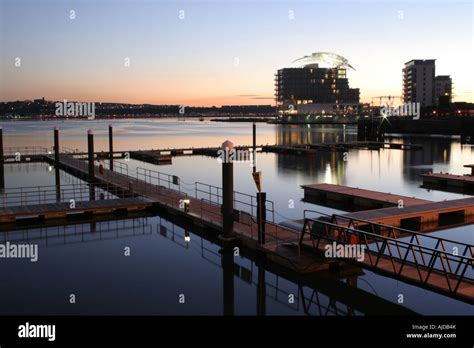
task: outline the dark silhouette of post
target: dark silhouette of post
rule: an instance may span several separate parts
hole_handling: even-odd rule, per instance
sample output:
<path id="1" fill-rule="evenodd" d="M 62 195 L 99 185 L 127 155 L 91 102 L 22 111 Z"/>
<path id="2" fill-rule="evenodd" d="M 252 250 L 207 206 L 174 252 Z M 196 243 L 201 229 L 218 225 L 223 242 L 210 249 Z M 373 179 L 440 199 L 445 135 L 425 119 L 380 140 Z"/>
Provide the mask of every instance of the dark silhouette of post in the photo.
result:
<path id="1" fill-rule="evenodd" d="M 257 314 L 258 316 L 262 316 L 266 315 L 266 294 L 265 273 L 265 268 L 261 265 L 257 264 L 258 270 L 257 292 Z"/>
<path id="2" fill-rule="evenodd" d="M 54 129 L 54 158 L 55 174 L 56 196 L 57 203 L 61 201 L 60 186 L 60 179 L 59 158 L 59 130 L 56 126 Z"/>
<path id="3" fill-rule="evenodd" d="M 94 163 L 94 140 L 93 131 L 89 129 L 87 134 L 88 136 L 88 170 L 89 182 L 93 182 L 95 178 Z"/>
<path id="4" fill-rule="evenodd" d="M 0 127 L 0 190 L 4 190 L 5 188 L 4 169 L 4 157 L 3 138 L 3 129 L 4 128 Z"/>
<path id="5" fill-rule="evenodd" d="M 233 252 L 233 248 L 230 244 L 226 244 L 221 250 L 222 256 L 223 282 L 223 314 L 226 316 L 230 316 L 234 315 L 234 269 Z"/>
<path id="6" fill-rule="evenodd" d="M 95 200 L 95 188 L 94 186 L 95 178 L 94 153 L 94 139 L 92 130 L 88 130 L 88 172 L 89 186 L 90 200 Z"/>
<path id="7" fill-rule="evenodd" d="M 113 129 L 111 124 L 109 124 L 109 168 L 112 172 L 113 170 Z"/>
<path id="8" fill-rule="evenodd" d="M 223 237 L 230 237 L 233 231 L 234 214 L 233 195 L 234 191 L 233 186 L 233 165 L 232 161 L 230 157 L 234 150 L 234 146 L 233 143 L 227 140 L 222 144 L 222 148 L 224 152 L 224 157 L 222 163 L 222 203 L 223 225 Z"/>
<path id="9" fill-rule="evenodd" d="M 256 125 L 257 124 L 253 123 L 253 171 L 255 174 L 256 170 Z"/>

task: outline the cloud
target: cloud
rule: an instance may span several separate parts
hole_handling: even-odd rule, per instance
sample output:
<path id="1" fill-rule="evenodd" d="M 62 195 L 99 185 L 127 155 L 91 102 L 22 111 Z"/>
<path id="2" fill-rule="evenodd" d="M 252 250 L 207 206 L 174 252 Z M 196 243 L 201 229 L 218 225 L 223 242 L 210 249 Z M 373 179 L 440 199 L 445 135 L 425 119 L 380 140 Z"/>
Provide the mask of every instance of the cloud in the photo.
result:
<path id="1" fill-rule="evenodd" d="M 241 95 L 236 95 L 239 97 L 244 97 L 252 99 L 272 100 L 275 98 L 273 97 L 266 96 L 254 94 L 243 94 Z"/>

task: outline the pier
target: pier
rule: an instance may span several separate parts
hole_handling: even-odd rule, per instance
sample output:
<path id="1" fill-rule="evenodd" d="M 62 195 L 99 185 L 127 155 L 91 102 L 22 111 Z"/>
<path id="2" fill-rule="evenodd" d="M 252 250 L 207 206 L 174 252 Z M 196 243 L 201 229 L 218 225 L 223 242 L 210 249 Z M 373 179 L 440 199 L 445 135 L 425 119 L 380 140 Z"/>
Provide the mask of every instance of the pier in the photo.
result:
<path id="1" fill-rule="evenodd" d="M 106 170 L 101 174 L 96 166 L 95 177 L 97 181 L 107 183 L 130 193 L 142 196 L 153 201 L 153 206 L 190 221 L 196 226 L 207 227 L 217 231 L 223 231 L 224 220 L 221 209 L 222 199 L 222 188 L 195 182 L 195 195 L 193 196 L 181 191 L 179 178 L 146 169 L 138 170 L 137 175 L 140 179 L 127 176 Z M 268 261 L 301 274 L 308 274 L 329 269 L 330 264 L 339 261 L 325 259 L 306 247 L 313 242 L 314 236 L 307 235 L 308 219 L 306 219 L 301 233 L 274 223 L 271 218 L 265 222 L 265 243 L 258 243 L 258 225 L 253 212 L 256 207 L 252 196 L 242 193 L 234 192 L 234 207 L 246 206 L 248 211 L 235 209 L 233 216 L 233 235 L 240 238 L 238 243 L 244 247 L 264 253 Z M 469 277 L 441 274 L 439 269 L 430 269 L 419 272 L 425 277 L 416 279 L 411 275 L 418 273 L 416 267 L 405 262 L 397 266 L 384 255 L 380 255 L 376 264 L 361 263 L 361 266 L 382 274 L 404 280 L 470 303 L 474 303 L 474 284 Z M 407 219 L 423 214 L 437 220 L 442 214 L 457 213 L 464 208 L 464 215 L 474 214 L 474 199 L 445 202 L 436 202 L 425 204 L 416 204 L 403 209 L 389 208 L 373 210 L 367 220 L 371 223 L 383 218 L 400 219 Z M 406 250 L 411 251 L 415 246 L 391 237 L 355 229 L 343 223 L 331 225 L 332 230 L 345 231 L 356 231 L 361 241 L 365 233 L 376 239 L 366 244 L 395 243 L 399 246 L 403 244 Z M 85 177 L 89 174 L 86 162 L 66 156 L 61 157 L 61 165 L 63 169 Z M 458 260 L 458 266 L 463 270 L 473 262 L 473 254 L 467 253 Z M 347 219 L 367 219 L 367 212 L 360 212 L 361 215 L 343 215 Z M 187 209 L 179 206 L 185 199 L 187 203 Z M 349 239 L 345 240 L 338 239 L 339 244 L 349 243 Z M 267 216 L 274 213 L 272 209 L 267 209 Z M 441 283 L 439 279 L 450 279 L 445 283 Z M 389 267 L 395 267 L 396 272 L 389 271 Z M 267 200 L 267 205 L 273 204 Z M 443 242 L 438 237 L 437 241 Z"/>
<path id="2" fill-rule="evenodd" d="M 237 245 L 247 252 L 255 253 L 264 257 L 266 263 L 300 275 L 318 274 L 355 261 L 351 259 L 324 258 L 321 254 L 321 247 L 331 242 L 347 245 L 352 245 L 355 240 L 369 249 L 368 260 L 357 262 L 358 266 L 386 276 L 402 280 L 469 303 L 474 303 L 474 280 L 465 272 L 473 263 L 472 246 L 462 244 L 464 252 L 460 255 L 448 255 L 448 251 L 437 248 L 449 242 L 443 238 L 430 237 L 435 246 L 419 244 L 417 232 L 405 228 L 407 224 L 434 223 L 438 226 L 443 226 L 452 218 L 464 220 L 474 215 L 474 198 L 439 202 L 431 202 L 408 197 L 352 188 L 313 186 L 313 190 L 332 192 L 338 197 L 357 196 L 359 206 L 372 205 L 380 209 L 367 210 L 345 214 L 338 220 L 324 221 L 305 218 L 301 231 L 275 223 L 274 202 L 265 199 L 265 193 L 259 192 L 255 195 L 233 191 L 233 165 L 223 162 L 222 187 L 196 182 L 183 188 L 181 179 L 177 176 L 149 169 L 137 167 L 135 177 L 120 169 L 120 162 L 113 161 L 114 153 L 111 145 L 108 153 L 109 169 L 96 164 L 97 154 L 94 150 L 93 132 L 88 132 L 88 152 L 83 154 L 59 152 L 59 141 L 55 141 L 54 150 L 42 155 L 45 162 L 54 166 L 57 173 L 60 169 L 85 181 L 86 196 L 75 199 L 63 191 L 57 174 L 56 184 L 49 194 L 55 202 L 25 203 L 16 201 L 13 193 L 4 195 L 5 203 L 0 213 L 2 220 L 13 224 L 13 219 L 31 217 L 45 219 L 65 218 L 74 214 L 110 214 L 140 210 L 171 215 L 196 227 L 210 231 L 226 245 Z M 381 228 L 373 227 L 383 225 L 394 229 L 401 228 L 403 233 L 384 235 Z M 433 262 L 420 264 L 409 259 L 410 252 L 414 258 L 428 256 Z M 456 270 L 440 268 L 438 264 L 444 260 L 455 264 Z M 393 258 L 393 248 L 406 252 Z M 217 148 L 208 148 L 206 154 L 217 154 Z M 69 206 L 72 198 L 75 202 L 75 208 Z M 158 155 L 173 156 L 172 152 Z M 409 236 L 409 241 L 398 239 Z M 43 195 L 39 189 L 38 200 Z M 21 193 L 17 199 L 24 199 Z M 293 151 L 300 151 L 295 146 Z M 383 208 L 384 204 L 392 207 Z"/>
<path id="3" fill-rule="evenodd" d="M 409 206 L 402 208 L 395 207 L 363 211 L 344 214 L 347 218 L 359 219 L 397 227 L 404 227 L 420 231 L 424 230 L 431 231 L 439 229 L 467 224 L 474 222 L 474 198 L 461 199 L 420 204 Z"/>
<path id="4" fill-rule="evenodd" d="M 363 260 L 348 259 L 347 262 L 351 262 L 367 269 L 419 286 L 463 300 L 474 305 L 474 278 L 466 274 L 468 270 L 472 270 L 473 265 L 474 249 L 472 245 L 441 238 L 434 237 L 407 230 L 350 217 L 346 216 L 334 216 L 328 221 L 317 219 L 306 218 L 300 239 L 299 244 L 302 249 L 308 249 L 321 255 L 325 252 L 326 245 L 339 244 L 362 244 L 365 248 L 365 256 Z M 358 227 L 362 223 L 369 227 L 366 231 Z M 452 251 L 455 246 L 460 253 L 455 255 Z M 403 240 L 399 239 L 399 235 L 409 236 Z M 382 229 L 386 231 L 386 235 L 379 233 Z"/>
<path id="5" fill-rule="evenodd" d="M 423 181 L 422 187 L 424 188 L 441 190 L 444 191 L 460 193 L 474 193 L 474 175 L 458 175 L 446 173 L 429 173 L 427 174 L 421 174 Z M 472 165 L 468 165 L 469 168 L 473 169 Z"/>
<path id="6" fill-rule="evenodd" d="M 311 185 L 302 185 L 304 192 L 304 201 L 351 212 L 343 215 L 353 219 L 358 219 L 423 232 L 429 232 L 474 223 L 474 199 L 472 198 L 435 202 L 416 198 L 345 186 L 329 184 L 315 184 Z M 287 225 L 297 229 L 302 227 L 303 220 L 285 222 Z"/>
<path id="7" fill-rule="evenodd" d="M 338 208 L 343 208 L 343 210 L 355 211 L 372 209 L 376 209 L 399 206 L 409 206 L 427 203 L 431 201 L 394 194 L 356 188 L 345 186 L 324 183 L 320 184 L 303 185 L 301 186 L 304 190 L 304 200 L 313 203 L 323 203 L 331 207 Z"/>
<path id="8" fill-rule="evenodd" d="M 374 150 L 389 149 L 409 151 L 422 149 L 422 145 L 381 142 L 360 141 L 360 142 L 322 143 L 295 145 L 256 145 L 256 151 L 266 153 L 277 153 L 299 155 L 303 154 L 308 155 L 315 155 L 317 151 L 344 152 L 354 149 Z M 204 147 L 196 148 L 191 147 L 187 148 L 171 148 L 164 149 L 109 151 L 94 151 L 94 159 L 122 159 L 128 157 L 140 161 L 159 165 L 164 164 L 171 164 L 173 157 L 184 156 L 201 156 L 218 157 L 220 148 L 216 147 Z M 3 156 L 5 163 L 16 162 L 16 163 L 33 162 L 40 162 L 45 161 L 45 157 L 53 153 L 54 148 L 38 147 L 8 147 L 4 149 Z M 62 147 L 61 154 L 68 154 L 78 158 L 87 156 L 87 152 Z M 250 152 L 254 145 L 246 146 L 235 146 L 235 150 Z"/>

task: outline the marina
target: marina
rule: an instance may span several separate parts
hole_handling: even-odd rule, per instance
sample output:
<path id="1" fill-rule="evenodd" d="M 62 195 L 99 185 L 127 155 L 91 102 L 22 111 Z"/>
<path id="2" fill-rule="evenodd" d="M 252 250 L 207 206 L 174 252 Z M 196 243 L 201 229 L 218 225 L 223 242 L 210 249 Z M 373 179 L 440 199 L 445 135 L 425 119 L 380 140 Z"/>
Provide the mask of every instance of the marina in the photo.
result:
<path id="1" fill-rule="evenodd" d="M 428 232 L 472 223 L 474 219 L 474 202 L 472 198 L 435 202 L 423 199 L 344 186 L 325 184 L 302 185 L 306 201 L 309 197 L 320 199 L 323 205 L 330 201 L 341 203 L 355 212 L 315 219 L 306 216 L 291 226 L 275 222 L 274 202 L 266 200 L 259 201 L 259 197 L 232 190 L 233 183 L 230 187 L 219 187 L 196 181 L 192 193 L 181 190 L 182 180 L 177 176 L 137 166 L 135 177 L 129 175 L 128 166 L 115 159 L 113 148 L 113 132 L 109 131 L 109 156 L 98 156 L 94 149 L 94 133 L 88 132 L 88 152 L 79 153 L 66 150 L 60 151 L 59 132 L 54 129 L 54 147 L 45 153 L 28 153 L 56 168 L 56 186 L 47 187 L 7 189 L 3 193 L 3 204 L 0 210 L 0 221 L 12 224 L 30 219 L 51 220 L 70 220 L 70 216 L 86 215 L 90 218 L 104 214 L 117 217 L 144 211 L 148 214 L 167 214 L 201 229 L 215 231 L 212 238 L 224 246 L 237 246 L 265 263 L 286 272 L 309 276 L 334 270 L 347 273 L 354 262 L 356 266 L 455 298 L 470 303 L 474 303 L 474 281 L 466 272 L 473 259 L 473 249 L 467 244 L 459 245 L 464 254 L 457 256 L 449 255 L 444 245 L 453 241 L 430 236 L 435 245 L 422 245 L 415 231 Z M 352 258 L 324 260 L 320 255 L 331 242 L 348 246 L 354 243 L 352 236 L 367 248 L 367 257 L 357 261 Z M 87 183 L 82 185 L 60 185 L 58 170 L 64 171 Z M 201 156 L 217 157 L 218 148 L 208 148 Z M 162 156 L 182 155 L 186 151 L 170 149 Z M 226 215 L 224 204 L 228 199 L 226 195 L 231 197 L 230 215 Z M 233 175 L 224 170 L 222 180 L 223 185 L 229 185 L 225 175 Z M 108 159 L 108 168 L 101 162 L 101 158 Z M 444 262 L 449 265 L 449 272 L 445 269 Z M 385 147 L 389 152 L 393 147 Z"/>

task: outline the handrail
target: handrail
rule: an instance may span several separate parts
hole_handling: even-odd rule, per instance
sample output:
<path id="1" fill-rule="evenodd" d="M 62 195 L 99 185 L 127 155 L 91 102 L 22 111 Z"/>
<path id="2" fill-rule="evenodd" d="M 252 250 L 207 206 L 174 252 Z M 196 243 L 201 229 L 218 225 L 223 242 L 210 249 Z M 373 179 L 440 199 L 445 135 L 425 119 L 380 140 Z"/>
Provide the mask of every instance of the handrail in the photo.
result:
<path id="1" fill-rule="evenodd" d="M 441 273 L 446 279 L 449 292 L 456 293 L 463 279 L 474 282 L 474 277 L 465 274 L 469 265 L 473 266 L 474 258 L 471 251 L 471 256 L 466 256 L 467 246 L 462 255 L 456 254 L 446 251 L 442 239 L 438 239 L 438 242 L 434 248 L 426 246 L 420 245 L 417 235 L 413 235 L 409 242 L 375 233 L 359 230 L 353 227 L 344 226 L 321 220 L 306 218 L 303 227 L 299 242 L 300 249 L 303 244 L 303 240 L 310 222 L 322 224 L 323 228 L 319 233 L 309 232 L 313 247 L 317 249 L 323 239 L 329 242 L 344 243 L 342 244 L 352 243 L 348 238 L 347 233 L 356 235 L 357 242 L 365 245 L 369 258 L 370 266 L 377 269 L 380 260 L 382 256 L 389 258 L 393 269 L 393 273 L 400 276 L 405 265 L 410 264 L 416 267 L 420 282 L 427 284 L 429 278 L 434 271 Z M 456 277 L 454 288 L 449 277 Z M 454 272 L 450 262 L 458 263 Z M 424 280 L 420 268 L 427 273 Z M 411 250 L 413 260 L 407 260 Z M 428 255 L 429 259 L 427 264 L 423 255 Z M 417 254 L 421 257 L 422 263 L 418 263 Z M 398 270 L 394 262 L 398 262 L 401 266 Z M 371 254 L 375 254 L 375 263 Z M 404 249 L 404 254 L 402 257 L 402 252 L 400 248 Z M 374 243 L 369 243 L 369 239 L 376 242 Z M 437 249 L 441 245 L 442 249 Z M 391 245 L 395 250 L 391 250 Z M 394 253 L 398 250 L 398 254 Z M 315 239 L 317 240 L 316 246 Z"/>
<path id="2" fill-rule="evenodd" d="M 320 223 L 339 229 L 343 229 L 348 231 L 352 231 L 354 233 L 365 234 L 365 235 L 374 237 L 376 239 L 382 239 L 398 243 L 410 245 L 410 243 L 395 238 L 389 237 L 384 236 L 366 231 L 358 230 L 354 228 L 342 226 L 328 222 L 320 220 L 311 219 L 306 217 L 305 222 L 309 220 L 310 221 Z M 444 251 L 445 253 L 474 261 L 474 257 L 465 257 L 457 255 Z M 433 251 L 438 252 L 439 250 L 424 246 L 420 246 L 421 248 Z M 302 233 L 301 237 L 304 234 Z M 432 237 L 435 238 L 437 237 Z M 472 245 L 467 245 L 470 246 Z"/>
<path id="3" fill-rule="evenodd" d="M 36 146 L 25 146 L 21 147 L 4 147 L 3 151 L 3 155 L 6 156 L 13 156 L 17 154 L 18 152 L 21 156 L 38 155 L 47 155 L 50 150 L 46 147 Z"/>
<path id="4" fill-rule="evenodd" d="M 423 237 L 432 239 L 437 240 L 441 239 L 447 242 L 455 243 L 456 244 L 460 244 L 464 246 L 472 246 L 469 244 L 465 243 L 448 239 L 446 238 L 435 237 L 428 234 L 423 233 L 411 230 L 404 229 L 404 228 L 387 225 L 371 221 L 358 218 L 351 217 L 339 214 L 332 214 L 332 216 L 340 217 L 347 220 L 358 221 L 363 222 L 368 224 L 382 227 L 387 228 L 395 229 L 397 230 L 405 233 L 418 235 Z"/>

